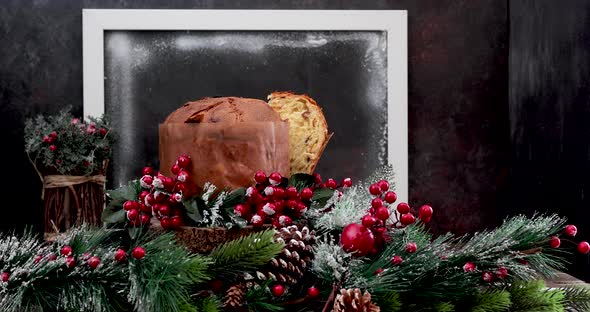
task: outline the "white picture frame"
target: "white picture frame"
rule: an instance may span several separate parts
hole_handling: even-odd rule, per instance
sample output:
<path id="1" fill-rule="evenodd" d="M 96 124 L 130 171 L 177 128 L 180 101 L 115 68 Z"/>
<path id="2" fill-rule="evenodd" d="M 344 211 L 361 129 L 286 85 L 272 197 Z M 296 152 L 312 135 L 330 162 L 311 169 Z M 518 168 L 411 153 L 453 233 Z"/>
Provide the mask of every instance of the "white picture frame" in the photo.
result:
<path id="1" fill-rule="evenodd" d="M 407 88 L 407 11 L 403 10 L 129 10 L 107 9 L 83 9 L 83 108 L 85 116 L 100 116 L 105 112 L 104 61 L 104 32 L 111 30 L 179 30 L 292 31 L 310 30 L 323 31 L 385 31 L 387 35 L 387 73 L 388 153 L 387 158 L 396 173 L 396 192 L 401 201 L 408 201 L 408 159 Z"/>

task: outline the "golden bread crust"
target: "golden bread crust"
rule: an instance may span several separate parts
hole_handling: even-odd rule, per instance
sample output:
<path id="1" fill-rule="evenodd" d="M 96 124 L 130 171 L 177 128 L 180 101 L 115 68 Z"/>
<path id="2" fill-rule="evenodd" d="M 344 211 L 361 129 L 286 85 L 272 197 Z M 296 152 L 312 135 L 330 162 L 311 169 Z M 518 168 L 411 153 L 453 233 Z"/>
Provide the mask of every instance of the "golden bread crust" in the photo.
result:
<path id="1" fill-rule="evenodd" d="M 266 102 L 256 99 L 233 97 L 220 97 L 216 98 L 204 98 L 200 100 L 189 102 L 170 114 L 163 123 L 228 123 L 249 122 L 272 121 L 280 121 L 279 115 L 268 106 Z"/>

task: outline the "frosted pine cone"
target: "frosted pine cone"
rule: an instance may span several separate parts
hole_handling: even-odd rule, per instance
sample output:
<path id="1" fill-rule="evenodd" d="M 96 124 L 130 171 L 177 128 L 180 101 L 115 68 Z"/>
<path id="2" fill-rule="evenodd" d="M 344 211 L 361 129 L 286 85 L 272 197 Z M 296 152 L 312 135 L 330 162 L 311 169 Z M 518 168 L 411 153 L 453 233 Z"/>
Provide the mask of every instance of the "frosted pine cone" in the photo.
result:
<path id="1" fill-rule="evenodd" d="M 353 289 L 341 289 L 334 302 L 333 312 L 380 312 L 380 308 L 375 304 L 371 301 L 371 297 L 370 293 L 366 291 L 362 294 L 361 290 L 357 288 Z"/>

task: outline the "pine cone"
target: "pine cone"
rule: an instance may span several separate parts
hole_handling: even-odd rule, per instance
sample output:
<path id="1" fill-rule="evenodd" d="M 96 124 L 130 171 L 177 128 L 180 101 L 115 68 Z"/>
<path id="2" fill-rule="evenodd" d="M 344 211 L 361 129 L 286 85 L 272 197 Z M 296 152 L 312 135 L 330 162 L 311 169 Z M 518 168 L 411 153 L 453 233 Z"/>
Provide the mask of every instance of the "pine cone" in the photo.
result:
<path id="1" fill-rule="evenodd" d="M 245 275 L 246 282 L 259 283 L 269 280 L 291 286 L 297 284 L 304 275 L 304 273 L 309 266 L 313 256 L 313 245 L 316 239 L 314 233 L 310 231 L 307 226 L 300 227 L 296 225 L 280 228 L 275 236 L 276 241 L 286 244 L 281 253 L 271 260 L 270 264 L 255 273 L 255 276 Z"/>
<path id="2" fill-rule="evenodd" d="M 362 294 L 361 290 L 357 288 L 353 289 L 341 289 L 335 300 L 333 310 L 335 312 L 380 312 L 380 308 L 375 304 L 371 301 L 371 297 L 370 293 L 366 291 Z"/>
<path id="3" fill-rule="evenodd" d="M 235 310 L 240 308 L 244 304 L 245 298 L 246 285 L 242 284 L 238 284 L 230 287 L 227 291 L 225 297 L 225 307 L 231 310 Z"/>

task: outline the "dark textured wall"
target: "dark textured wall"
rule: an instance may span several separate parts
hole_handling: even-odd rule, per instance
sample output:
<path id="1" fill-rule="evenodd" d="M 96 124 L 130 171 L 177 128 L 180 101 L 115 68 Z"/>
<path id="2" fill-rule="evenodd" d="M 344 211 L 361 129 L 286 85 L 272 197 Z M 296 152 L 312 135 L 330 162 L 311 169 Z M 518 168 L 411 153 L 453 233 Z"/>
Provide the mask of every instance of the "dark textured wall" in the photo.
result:
<path id="1" fill-rule="evenodd" d="M 511 193 L 509 205 L 512 211 L 521 211 L 529 213 L 535 211 L 551 211 L 567 216 L 571 222 L 578 225 L 580 237 L 587 240 L 590 236 L 590 197 L 586 197 L 590 190 L 590 2 L 583 0 L 554 1 L 548 0 L 518 0 L 510 3 L 510 77 L 509 84 L 511 145 L 511 174 L 510 185 Z M 590 270 L 587 256 L 575 255 L 574 272 L 579 276 L 590 280 Z"/>
<path id="2" fill-rule="evenodd" d="M 2 0 L 0 4 L 0 122 L 4 147 L 1 154 L 3 177 L 0 181 L 0 189 L 4 199 L 16 200 L 14 204 L 3 206 L 2 228 L 40 222 L 39 204 L 40 184 L 22 151 L 23 120 L 38 113 L 53 113 L 70 104 L 78 114 L 82 111 L 82 56 L 81 8 L 171 8 L 179 9 L 222 8 L 245 9 L 407 9 L 409 16 L 409 93 L 410 195 L 413 204 L 431 203 L 437 211 L 435 230 L 469 231 L 496 224 L 502 216 L 498 211 L 507 183 L 509 154 L 508 81 L 508 10 L 506 1 L 491 0 L 467 1 L 450 0 L 364 1 L 343 0 L 325 1 L 312 0 L 302 1 L 192 1 L 172 0 L 130 1 Z"/>

